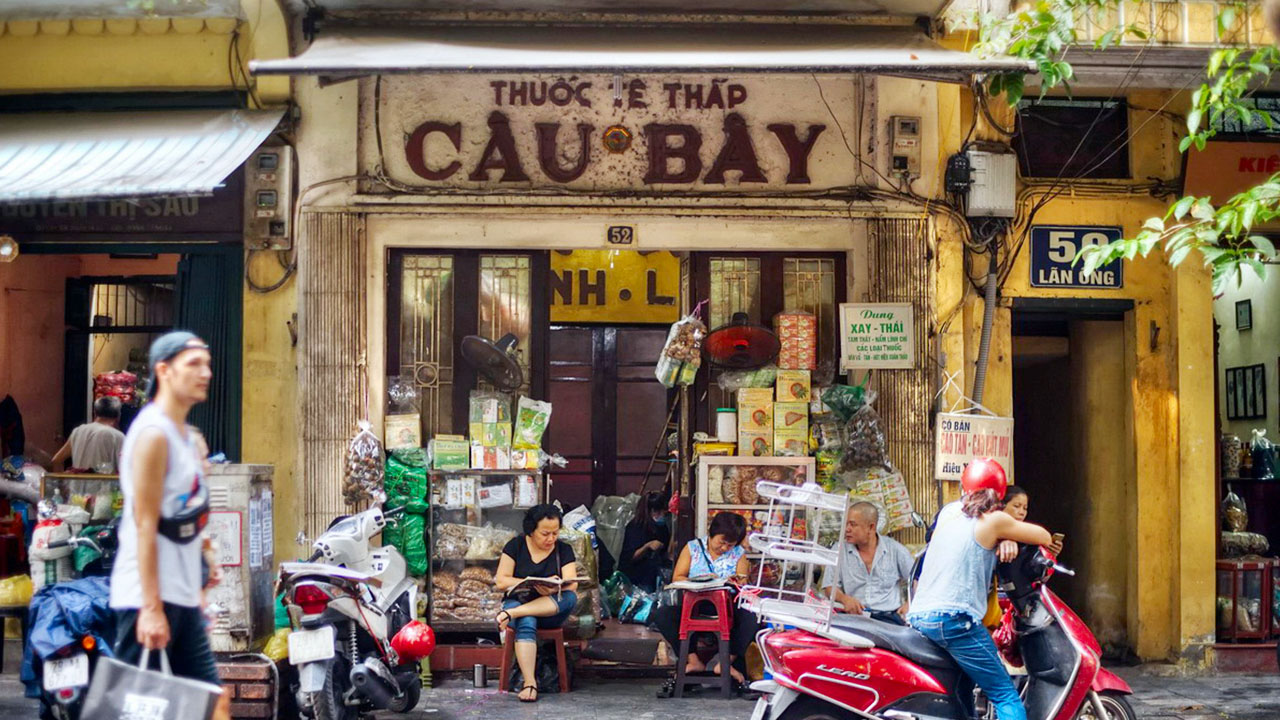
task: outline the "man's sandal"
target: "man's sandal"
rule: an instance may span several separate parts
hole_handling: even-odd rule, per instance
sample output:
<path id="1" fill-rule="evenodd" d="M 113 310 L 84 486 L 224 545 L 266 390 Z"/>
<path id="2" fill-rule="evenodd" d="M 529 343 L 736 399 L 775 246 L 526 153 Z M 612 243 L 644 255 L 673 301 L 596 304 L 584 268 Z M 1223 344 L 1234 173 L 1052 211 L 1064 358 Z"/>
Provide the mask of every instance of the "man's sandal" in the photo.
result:
<path id="1" fill-rule="evenodd" d="M 533 703 L 538 701 L 538 687 L 535 685 L 525 685 L 518 694 L 519 701 L 523 703 Z M 530 689 L 534 690 L 534 696 L 528 699 L 521 697 L 525 691 Z"/>

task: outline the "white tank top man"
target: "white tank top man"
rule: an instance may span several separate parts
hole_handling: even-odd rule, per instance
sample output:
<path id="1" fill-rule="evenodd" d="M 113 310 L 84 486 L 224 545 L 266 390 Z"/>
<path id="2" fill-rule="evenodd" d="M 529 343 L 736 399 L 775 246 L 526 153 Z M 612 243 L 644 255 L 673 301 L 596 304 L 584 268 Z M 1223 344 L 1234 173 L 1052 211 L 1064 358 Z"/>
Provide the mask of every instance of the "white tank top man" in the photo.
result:
<path id="1" fill-rule="evenodd" d="M 220 686 L 201 606 L 202 562 L 199 518 L 207 509 L 208 490 L 198 446 L 198 434 L 186 424 L 191 407 L 206 400 L 212 374 L 209 347 L 192 333 L 176 331 L 156 339 L 150 349 L 152 400 L 133 421 L 121 452 L 120 478 L 124 508 L 119 530 L 119 548 L 111 579 L 110 605 L 117 613 L 117 657 L 123 662 L 137 664 L 144 649 L 165 651 L 174 674 Z M 224 692 L 214 712 L 213 720 L 230 720 L 230 699 Z"/>

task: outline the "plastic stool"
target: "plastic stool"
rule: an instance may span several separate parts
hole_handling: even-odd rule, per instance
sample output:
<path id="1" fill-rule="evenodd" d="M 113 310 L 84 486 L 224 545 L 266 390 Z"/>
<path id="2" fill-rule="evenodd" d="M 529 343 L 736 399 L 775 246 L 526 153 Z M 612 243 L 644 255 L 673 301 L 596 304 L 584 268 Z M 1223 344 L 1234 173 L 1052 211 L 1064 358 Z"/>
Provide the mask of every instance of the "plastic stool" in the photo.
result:
<path id="1" fill-rule="evenodd" d="M 690 635 L 695 632 L 712 632 L 717 634 L 719 639 L 718 657 L 720 664 L 720 675 L 718 681 L 725 699 L 732 697 L 733 689 L 730 668 L 729 640 L 731 629 L 732 610 L 729 606 L 729 592 L 724 589 L 704 591 L 684 591 L 679 632 L 680 645 L 676 663 L 676 673 L 674 697 L 682 698 L 686 682 L 695 682 L 701 684 L 712 684 L 699 679 L 687 681 L 685 669 L 689 653 Z M 696 607 L 702 602 L 709 602 L 715 607 L 716 615 L 712 618 L 696 618 L 692 615 Z"/>
<path id="2" fill-rule="evenodd" d="M 560 693 L 570 693 L 568 669 L 565 648 L 565 637 L 563 628 L 537 629 L 537 644 L 540 648 L 543 642 L 550 640 L 554 642 L 559 679 Z M 509 679 L 514 657 L 514 648 L 515 640 L 514 631 L 508 628 L 504 634 L 504 639 L 499 681 L 499 690 L 505 692 L 509 690 Z"/>

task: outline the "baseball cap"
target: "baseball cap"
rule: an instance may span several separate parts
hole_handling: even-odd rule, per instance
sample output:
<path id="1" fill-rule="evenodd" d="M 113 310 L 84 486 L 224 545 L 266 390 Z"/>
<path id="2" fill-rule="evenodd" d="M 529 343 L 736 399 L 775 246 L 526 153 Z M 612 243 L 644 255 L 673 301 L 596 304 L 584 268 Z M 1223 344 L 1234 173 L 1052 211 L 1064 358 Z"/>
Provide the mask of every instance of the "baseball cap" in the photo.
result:
<path id="1" fill-rule="evenodd" d="M 149 370 L 151 374 L 151 391 L 153 395 L 157 386 L 156 367 L 160 362 L 168 362 L 186 350 L 202 349 L 207 350 L 211 348 L 196 335 L 188 331 L 180 330 L 167 333 L 154 340 L 149 349 Z M 189 344 L 195 341 L 200 344 Z"/>

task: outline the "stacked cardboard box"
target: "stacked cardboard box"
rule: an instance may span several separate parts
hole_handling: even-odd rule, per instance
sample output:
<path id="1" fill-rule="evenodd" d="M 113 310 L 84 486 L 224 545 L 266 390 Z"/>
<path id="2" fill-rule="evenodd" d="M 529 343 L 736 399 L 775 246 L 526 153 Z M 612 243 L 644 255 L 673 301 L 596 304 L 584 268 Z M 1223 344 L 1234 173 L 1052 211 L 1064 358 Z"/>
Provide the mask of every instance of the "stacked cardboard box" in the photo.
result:
<path id="1" fill-rule="evenodd" d="M 469 418 L 471 467 L 475 469 L 488 469 L 507 470 L 511 468 L 512 420 L 510 397 L 491 393 L 472 393 L 469 405 Z"/>
<path id="2" fill-rule="evenodd" d="M 774 451 L 776 455 L 783 456 L 801 457 L 808 455 L 809 435 L 809 407 L 807 402 L 776 402 L 774 406 Z"/>
<path id="3" fill-rule="evenodd" d="M 747 456 L 773 456 L 774 414 L 773 390 L 769 388 L 743 388 L 738 391 L 738 455 Z"/>

